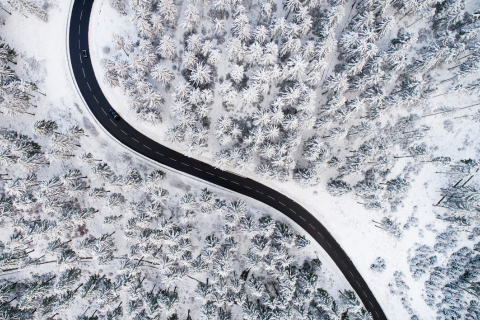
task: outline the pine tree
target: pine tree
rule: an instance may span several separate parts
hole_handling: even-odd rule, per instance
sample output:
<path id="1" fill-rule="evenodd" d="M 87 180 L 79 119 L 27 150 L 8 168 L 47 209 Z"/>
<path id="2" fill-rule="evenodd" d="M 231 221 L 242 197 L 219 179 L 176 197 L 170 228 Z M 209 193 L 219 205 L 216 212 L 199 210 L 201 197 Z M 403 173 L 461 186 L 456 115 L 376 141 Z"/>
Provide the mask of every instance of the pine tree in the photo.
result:
<path id="1" fill-rule="evenodd" d="M 12 1 L 8 1 L 8 3 L 12 9 L 16 10 L 24 14 L 28 13 L 32 14 L 36 16 L 40 19 L 46 22 L 48 18 L 47 14 L 44 10 L 40 8 L 34 3 L 28 0 L 10 0 Z"/>
<path id="2" fill-rule="evenodd" d="M 317 174 L 314 170 L 307 168 L 297 168 L 294 172 L 294 180 L 299 184 L 302 186 L 310 186 L 318 184 L 317 175 Z"/>
<path id="3" fill-rule="evenodd" d="M 156 52 L 166 59 L 170 60 L 174 58 L 176 54 L 176 48 L 175 43 L 171 37 L 167 35 L 166 35 L 161 38 L 159 45 Z"/>
<path id="4" fill-rule="evenodd" d="M 0 147 L 0 164 L 4 165 L 2 166 L 7 166 L 16 163 L 17 157 L 18 156 L 13 155 L 10 149 L 2 147 Z"/>
<path id="5" fill-rule="evenodd" d="M 156 81 L 161 83 L 164 84 L 168 84 L 172 82 L 175 77 L 173 73 L 168 69 L 164 66 L 160 65 L 156 65 L 152 70 L 152 76 Z"/>
<path id="6" fill-rule="evenodd" d="M 58 126 L 55 121 L 49 120 L 39 120 L 41 121 L 36 121 L 33 126 L 34 133 L 39 136 L 43 137 L 47 137 L 53 135 L 54 131 L 58 129 Z"/>
<path id="7" fill-rule="evenodd" d="M 109 2 L 112 7 L 120 13 L 124 15 L 126 15 L 125 8 L 126 10 L 126 6 L 123 0 L 110 0 Z"/>
<path id="8" fill-rule="evenodd" d="M 158 7 L 159 12 L 169 24 L 173 25 L 176 20 L 177 10 L 174 1 L 170 0 L 161 0 L 159 3 L 159 9 Z"/>
<path id="9" fill-rule="evenodd" d="M 50 165 L 50 162 L 46 159 L 44 155 L 36 154 L 35 154 L 31 156 L 22 156 L 18 161 L 18 162 L 26 172 L 34 172 L 38 171 L 41 167 L 48 166 Z"/>
<path id="10" fill-rule="evenodd" d="M 64 134 L 54 133 L 53 137 L 50 139 L 50 143 L 52 147 L 61 152 L 65 153 L 69 153 L 71 152 L 80 146 L 80 145 L 77 144 L 78 139 L 69 135 Z"/>
<path id="11" fill-rule="evenodd" d="M 111 169 L 109 165 L 106 163 L 98 163 L 98 164 L 93 167 L 92 166 L 92 171 L 94 175 L 94 176 L 98 181 L 105 182 L 109 180 L 113 175 L 114 173 Z"/>
<path id="12" fill-rule="evenodd" d="M 340 196 L 345 194 L 349 192 L 351 192 L 352 188 L 351 188 L 350 184 L 347 183 L 341 180 L 332 180 L 328 182 L 327 186 L 327 190 L 331 195 L 336 196 Z"/>
<path id="13" fill-rule="evenodd" d="M 95 200 L 98 200 L 107 197 L 107 193 L 110 191 L 106 191 L 103 187 L 99 188 L 92 188 L 88 194 L 89 197 Z"/>
<path id="14" fill-rule="evenodd" d="M 125 204 L 125 199 L 123 195 L 118 193 L 112 193 L 107 199 L 107 205 L 110 209 L 111 210 L 116 206 L 121 206 L 124 202 Z"/>
<path id="15" fill-rule="evenodd" d="M 190 76 L 190 81 L 191 81 L 196 85 L 203 85 L 208 84 L 211 80 L 212 74 L 211 76 L 212 71 L 210 67 L 210 66 L 202 64 L 203 63 L 197 63 L 196 67 L 192 71 L 192 72 Z"/>

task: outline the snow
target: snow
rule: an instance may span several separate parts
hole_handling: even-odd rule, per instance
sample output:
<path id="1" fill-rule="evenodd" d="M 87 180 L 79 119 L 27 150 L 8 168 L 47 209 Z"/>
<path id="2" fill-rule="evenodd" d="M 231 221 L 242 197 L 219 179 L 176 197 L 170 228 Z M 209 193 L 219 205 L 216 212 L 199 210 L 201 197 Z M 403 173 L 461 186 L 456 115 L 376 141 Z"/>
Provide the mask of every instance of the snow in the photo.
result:
<path id="1" fill-rule="evenodd" d="M 332 197 L 326 190 L 326 184 L 333 171 L 326 169 L 318 186 L 305 188 L 292 183 L 263 182 L 292 198 L 311 212 L 325 225 L 352 260 L 366 281 L 388 317 L 394 319 L 408 319 L 412 315 L 401 305 L 401 296 L 390 292 L 389 284 L 394 282 L 394 271 L 401 271 L 410 290 L 405 290 L 407 301 L 417 315 L 423 319 L 435 319 L 438 315 L 423 301 L 424 283 L 428 278 L 428 274 L 417 280 L 413 279 L 409 270 L 408 257 L 413 255 L 415 244 L 426 244 L 433 247 L 437 233 L 445 230 L 448 224 L 434 217 L 444 209 L 432 207 L 440 198 L 440 188 L 453 185 L 451 176 L 435 173 L 444 169 L 427 163 L 423 165 L 418 174 L 411 173 L 412 185 L 401 207 L 395 212 L 384 213 L 366 210 L 351 193 L 338 198 Z M 115 142 L 98 125 L 87 110 L 78 94 L 69 71 L 66 45 L 68 16 L 71 1 L 50 0 L 48 4 L 49 22 L 45 23 L 33 17 L 26 18 L 15 12 L 11 18 L 3 11 L 0 15 L 8 21 L 1 29 L 2 39 L 16 49 L 19 54 L 16 70 L 19 75 L 36 83 L 47 96 L 38 95 L 34 102 L 39 107 L 30 109 L 36 116 L 25 115 L 12 120 L 1 115 L 0 126 L 7 126 L 33 137 L 31 126 L 35 120 L 46 118 L 57 120 L 62 131 L 75 122 L 84 128 L 89 136 L 82 138 L 81 147 L 75 154 L 88 151 L 115 167 L 122 174 L 128 167 L 133 166 L 145 171 L 160 167 L 167 172 L 167 189 L 181 195 L 190 189 L 197 191 L 207 186 L 223 197 L 232 198 L 234 194 L 170 170 L 144 159 Z M 130 124 L 149 137 L 181 152 L 179 148 L 165 141 L 164 134 L 173 123 L 166 107 L 162 114 L 163 122 L 159 127 L 137 122 L 127 103 L 125 96 L 119 88 L 110 89 L 103 81 L 103 70 L 99 60 L 113 56 L 113 47 L 111 41 L 113 33 L 120 34 L 134 40 L 138 38 L 130 22 L 130 16 L 121 16 L 104 1 L 95 1 L 90 26 L 90 53 L 99 82 L 110 103 Z M 441 115 L 424 118 L 423 122 L 433 128 L 424 140 L 434 156 L 449 156 L 455 159 L 479 158 L 480 140 L 477 124 L 466 118 L 452 118 L 471 114 L 479 108 L 475 107 L 452 115 Z M 321 248 L 313 242 L 309 251 L 298 253 L 299 262 L 305 257 L 314 257 L 318 254 L 324 264 L 325 275 L 321 281 L 332 294 L 349 287 L 339 270 Z M 376 227 L 372 220 L 379 222 L 385 215 L 397 219 L 403 226 L 412 215 L 418 219 L 418 226 L 403 231 L 402 239 L 398 240 Z M 430 111 L 441 106 L 463 107 L 477 102 L 471 97 L 460 94 L 451 94 L 431 99 Z M 257 211 L 267 212 L 290 223 L 298 231 L 298 226 L 280 214 L 257 202 L 235 195 L 247 201 L 254 215 Z M 221 148 L 211 132 L 209 151 L 198 158 L 211 164 L 212 155 Z M 389 180 L 404 172 L 404 167 L 414 162 L 410 157 L 399 161 L 385 180 Z M 192 279 L 182 285 L 185 294 L 181 303 L 191 308 L 192 287 L 197 283 Z M 386 270 L 381 273 L 371 271 L 370 266 L 378 256 L 386 260 Z M 111 230 L 103 227 L 94 220 L 88 224 L 89 233 L 96 236 Z M 408 16 L 383 38 L 388 40 L 394 37 L 399 26 L 409 26 L 417 18 Z M 200 238 L 220 227 L 205 220 L 198 224 L 204 231 Z M 452 252 L 466 245 L 472 246 L 475 242 L 462 235 Z M 61 171 L 61 163 L 54 163 L 41 179 Z M 219 74 L 224 75 L 233 69 L 233 64 L 223 63 L 218 66 Z M 240 115 L 253 112 L 252 108 L 238 108 L 231 111 L 229 115 Z M 437 69 L 432 75 L 438 79 L 446 79 L 451 74 Z M 209 116 L 214 120 L 220 117 L 224 112 L 221 108 L 214 108 Z M 342 141 L 336 141 L 335 149 L 347 150 L 348 146 Z M 428 26 L 427 21 L 421 21 L 414 25 L 415 31 Z M 360 174 L 345 179 L 353 184 L 360 179 Z M 87 306 L 79 306 L 77 311 L 72 312 L 71 317 L 83 312 Z M 101 207 L 102 217 L 111 213 L 106 207 Z M 445 83 L 437 92 L 442 94 L 449 86 Z M 446 262 L 446 256 L 439 255 L 439 264 Z M 176 34 L 180 42 L 183 38 L 179 28 Z M 11 229 L 2 233 L 5 237 L 11 234 Z M 217 94 L 214 105 L 221 105 Z M 453 128 L 446 124 L 446 120 L 453 121 Z M 332 59 L 330 71 L 338 60 Z M 125 243 L 116 237 L 119 247 Z M 470 184 L 479 183 L 476 176 Z M 84 267 L 94 270 L 86 261 Z M 44 264 L 42 271 L 48 271 L 49 267 Z M 37 139 L 46 147 L 46 140 Z M 19 274 L 9 273 L 12 278 Z M 181 45 L 177 42 L 177 52 Z M 182 76 L 176 74 L 177 81 Z"/>
<path id="2" fill-rule="evenodd" d="M 432 207 L 440 198 L 440 188 L 451 185 L 448 175 L 436 174 L 443 169 L 428 163 L 421 166 L 418 174 L 411 172 L 412 185 L 400 208 L 395 212 L 379 212 L 366 210 L 352 194 L 336 198 L 331 196 L 326 190 L 326 185 L 333 172 L 328 168 L 320 174 L 321 181 L 318 186 L 305 188 L 289 182 L 262 181 L 267 185 L 289 196 L 310 211 L 326 226 L 349 256 L 365 279 L 389 318 L 402 319 L 410 318 L 411 314 L 403 307 L 399 296 L 391 293 L 388 285 L 394 282 L 393 272 L 402 271 L 406 282 L 410 289 L 406 291 L 407 300 L 415 313 L 421 318 L 432 319 L 436 318 L 435 310 L 427 306 L 422 296 L 424 284 L 428 274 L 417 280 L 413 279 L 409 271 L 408 256 L 412 256 L 416 244 L 426 244 L 433 247 L 436 235 L 446 229 L 448 224 L 434 217 L 443 210 Z M 114 33 L 124 35 L 133 40 L 138 39 L 129 15 L 121 16 L 105 2 L 96 2 L 92 12 L 91 32 L 90 36 L 92 61 L 103 91 L 110 102 L 136 129 L 153 139 L 182 153 L 178 145 L 167 142 L 164 133 L 175 123 L 169 113 L 171 104 L 169 92 L 165 91 L 166 102 L 162 110 L 163 124 L 153 125 L 137 121 L 126 98 L 118 88 L 111 88 L 102 81 L 103 69 L 100 63 L 101 59 L 114 57 L 115 53 L 105 48 L 112 48 L 111 40 Z M 424 124 L 431 127 L 429 134 L 418 143 L 425 142 L 432 156 L 448 156 L 455 160 L 479 157 L 480 138 L 478 134 L 478 124 L 467 119 L 454 117 L 473 114 L 479 107 L 475 107 L 457 113 L 452 116 L 447 114 L 423 118 L 419 125 Z M 419 114 L 428 114 L 440 106 L 463 107 L 476 103 L 475 97 L 452 93 L 448 95 L 430 98 L 429 107 Z M 411 215 L 418 219 L 418 226 L 403 231 L 403 236 L 399 241 L 376 226 L 373 221 L 379 222 L 386 215 L 404 225 Z M 427 18 L 416 22 L 416 17 L 409 17 L 397 22 L 378 44 L 380 51 L 385 49 L 400 27 L 407 27 L 415 23 L 408 31 L 422 32 L 429 29 Z M 195 158 L 211 164 L 213 155 L 221 149 L 211 130 L 208 151 Z M 392 179 L 405 172 L 406 166 L 416 166 L 410 157 L 398 161 L 391 173 L 384 180 Z M 213 110 L 209 114 L 213 123 L 226 112 L 221 106 L 220 96 L 216 92 Z M 370 270 L 370 266 L 378 256 L 385 259 L 387 268 L 383 273 L 376 273 Z M 437 80 L 450 78 L 450 73 L 446 69 L 455 64 L 451 63 L 433 71 L 432 76 Z M 235 107 L 228 110 L 228 115 L 233 117 L 251 114 L 254 109 L 247 107 Z M 218 76 L 223 76 L 234 69 L 234 65 L 226 60 L 224 51 L 224 59 L 218 66 Z M 394 123 L 397 115 L 406 116 L 412 110 L 400 110 L 390 117 L 386 116 L 381 119 L 384 125 L 388 120 Z M 344 140 L 333 142 L 334 149 L 349 151 L 349 143 Z M 474 243 L 463 235 L 454 250 Z M 332 73 L 333 66 L 339 62 L 335 56 L 330 55 L 328 71 Z M 344 179 L 354 185 L 362 175 L 351 175 Z M 441 94 L 448 90 L 450 83 L 440 84 L 437 93 Z M 256 17 L 257 4 L 253 2 L 248 15 Z M 177 54 L 182 49 L 182 37 L 178 37 Z M 348 9 L 340 25 L 342 26 L 351 14 Z M 210 19 L 202 20 L 204 26 L 210 29 Z M 427 43 L 414 43 L 414 48 L 419 49 Z M 175 82 L 183 79 L 177 69 Z M 252 170 L 244 175 L 257 179 Z M 468 2 L 467 9 L 475 8 L 476 3 Z M 337 28 L 337 40 L 343 28 Z M 449 126 L 447 120 L 453 121 L 453 130 Z M 346 7 L 350 7 L 353 1 L 349 1 Z M 181 12 L 187 6 L 184 1 Z M 444 256 L 439 256 L 439 260 L 445 260 Z M 228 24 L 224 30 L 231 30 Z M 180 27 L 175 34 L 180 35 Z M 470 181 L 474 185 L 477 179 Z"/>
<path id="3" fill-rule="evenodd" d="M 59 131 L 65 131 L 69 125 L 77 124 L 84 128 L 87 136 L 80 140 L 81 147 L 73 152 L 77 156 L 85 152 L 92 152 L 94 157 L 110 164 L 117 173 L 123 173 L 130 167 L 138 168 L 143 174 L 159 167 L 167 173 L 166 187 L 172 195 L 180 196 L 189 191 L 199 191 L 206 186 L 221 198 L 246 200 L 251 214 L 258 218 L 259 213 L 270 213 L 273 218 L 289 223 L 299 234 L 302 230 L 293 222 L 280 213 L 261 203 L 182 174 L 148 160 L 136 154 L 114 141 L 98 124 L 88 111 L 76 89 L 69 68 L 67 50 L 67 26 L 69 11 L 72 2 L 50 0 L 48 4 L 49 21 L 46 23 L 32 17 L 28 19 L 17 13 L 10 17 L 0 13 L 7 21 L 1 30 L 2 39 L 16 49 L 19 55 L 17 59 L 18 63 L 14 68 L 20 77 L 36 82 L 41 92 L 46 93 L 46 98 L 37 93 L 31 101 L 39 107 L 30 109 L 36 116 L 25 115 L 15 118 L 0 117 L 0 126 L 16 130 L 33 138 L 44 147 L 48 146 L 48 139 L 37 137 L 33 134 L 32 125 L 36 120 L 51 119 L 59 123 Z M 338 291 L 350 288 L 348 283 L 334 263 L 321 247 L 308 237 L 312 244 L 304 251 L 295 253 L 296 262 L 300 264 L 306 259 L 319 258 L 323 264 L 320 285 L 338 299 Z M 86 226 L 70 235 L 74 240 L 90 235 L 97 237 L 104 233 L 111 233 L 113 229 L 100 224 L 105 216 L 115 214 L 106 207 L 103 201 L 98 204 L 90 204 L 100 210 L 95 219 L 89 220 Z M 180 310 L 192 309 L 192 313 L 198 309 L 198 300 L 192 303 L 193 291 L 196 281 L 188 279 L 178 289 L 182 293 Z M 76 158 L 62 163 L 54 163 L 46 169 L 40 170 L 38 179 L 43 180 L 53 175 L 62 173 L 65 166 L 74 166 L 88 173 L 88 167 L 80 166 Z M 205 236 L 220 229 L 221 225 L 207 217 L 198 217 L 197 227 L 198 241 L 203 240 Z M 51 271 L 52 264 L 45 264 L 37 268 L 24 271 L 3 273 L 4 279 L 16 279 L 36 273 L 45 273 Z M 92 273 L 113 273 L 116 266 L 100 267 L 88 261 L 80 263 L 82 267 Z M 121 233 L 114 233 L 118 250 L 117 257 L 126 253 L 126 240 L 121 237 Z M 67 312 L 67 318 L 71 319 L 80 314 L 90 305 L 84 302 Z M 107 2 L 95 1 L 95 10 L 105 9 L 108 17 L 109 5 L 102 6 Z M 12 166 L 9 170 L 10 177 L 19 177 L 21 173 L 18 166 Z M 4 243 L 12 232 L 11 225 L 8 229 L 3 228 L 1 239 Z M 39 249 L 45 246 L 47 239 L 38 240 L 34 248 Z M 125 118 L 125 114 L 119 101 L 111 101 Z M 91 55 L 95 58 L 101 48 L 94 45 L 91 49 Z M 99 183 L 89 178 L 88 183 L 93 187 L 100 187 Z M 94 28 L 96 15 L 92 15 L 91 29 L 96 30 L 102 26 Z M 151 283 L 155 281 L 155 273 L 148 272 Z M 138 193 L 130 193 L 128 198 L 133 201 Z M 85 205 L 89 203 L 84 197 L 79 202 Z M 120 32 L 128 32 L 128 25 Z M 35 217 L 48 218 L 38 213 Z M 248 243 L 241 243 L 244 248 Z"/>

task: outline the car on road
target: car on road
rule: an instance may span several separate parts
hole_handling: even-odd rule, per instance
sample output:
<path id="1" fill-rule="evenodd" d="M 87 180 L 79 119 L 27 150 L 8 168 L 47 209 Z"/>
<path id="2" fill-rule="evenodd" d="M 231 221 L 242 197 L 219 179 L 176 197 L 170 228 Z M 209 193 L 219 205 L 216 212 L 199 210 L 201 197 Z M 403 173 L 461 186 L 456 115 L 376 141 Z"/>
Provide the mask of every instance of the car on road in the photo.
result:
<path id="1" fill-rule="evenodd" d="M 109 112 L 111 114 L 115 120 L 119 120 L 120 118 L 120 117 L 116 112 L 114 109 L 110 109 Z"/>
<path id="2" fill-rule="evenodd" d="M 82 56 L 86 58 L 87 56 L 88 58 L 87 50 L 83 50 L 82 52 Z"/>

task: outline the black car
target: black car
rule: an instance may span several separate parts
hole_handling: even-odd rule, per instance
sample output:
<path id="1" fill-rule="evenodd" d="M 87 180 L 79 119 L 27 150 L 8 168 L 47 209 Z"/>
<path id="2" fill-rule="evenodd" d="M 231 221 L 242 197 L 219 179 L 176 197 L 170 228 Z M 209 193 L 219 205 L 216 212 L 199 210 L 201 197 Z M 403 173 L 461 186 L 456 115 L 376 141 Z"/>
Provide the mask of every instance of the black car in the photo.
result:
<path id="1" fill-rule="evenodd" d="M 82 52 L 82 56 L 86 58 L 87 56 L 88 58 L 87 50 L 83 50 Z"/>
<path id="2" fill-rule="evenodd" d="M 116 112 L 114 109 L 110 109 L 109 112 L 111 114 L 115 120 L 119 120 L 120 118 L 120 117 Z"/>

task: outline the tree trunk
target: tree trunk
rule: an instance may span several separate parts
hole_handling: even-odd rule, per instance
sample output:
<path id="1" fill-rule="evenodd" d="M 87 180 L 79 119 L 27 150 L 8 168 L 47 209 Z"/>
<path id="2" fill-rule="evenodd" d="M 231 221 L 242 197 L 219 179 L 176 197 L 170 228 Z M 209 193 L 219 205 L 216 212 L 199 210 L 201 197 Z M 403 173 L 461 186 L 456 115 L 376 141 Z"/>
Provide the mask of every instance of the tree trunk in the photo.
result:
<path id="1" fill-rule="evenodd" d="M 434 98 L 448 94 L 448 93 L 449 92 L 437 95 L 431 97 L 429 98 Z"/>
<path id="2" fill-rule="evenodd" d="M 11 15 L 13 14 L 5 9 L 6 8 L 1 7 L 0 8 L 6 12 L 10 15 Z"/>
<path id="3" fill-rule="evenodd" d="M 475 175 L 471 175 L 473 176 L 469 176 L 471 177 L 463 184 L 462 185 L 461 187 L 465 186 L 473 177 Z"/>
<path id="4" fill-rule="evenodd" d="M 7 302 L 5 302 L 1 305 L 4 306 L 2 305 L 7 305 L 14 301 L 14 300 L 18 298 L 17 297 L 16 295 L 13 299 Z"/>
<path id="5" fill-rule="evenodd" d="M 74 290 L 74 292 L 78 292 L 77 291 L 81 286 L 83 286 L 83 283 L 82 283 Z"/>
<path id="6" fill-rule="evenodd" d="M 449 68 L 446 70 L 450 70 L 458 67 L 462 65 L 464 63 L 460 64 L 459 64 Z"/>
<path id="7" fill-rule="evenodd" d="M 142 257 L 138 262 L 133 269 L 134 270 L 137 268 L 142 261 L 144 257 L 142 255 Z"/>
<path id="8" fill-rule="evenodd" d="M 422 17 L 418 19 L 414 22 L 408 26 L 406 27 L 408 28 L 412 26 L 417 22 L 423 19 L 423 17 Z"/>
<path id="9" fill-rule="evenodd" d="M 449 111 L 446 111 L 432 114 L 421 116 L 421 118 L 423 118 L 435 115 L 451 112 L 455 112 L 455 111 L 464 109 L 473 107 L 479 105 L 480 105 L 480 103 L 478 103 L 476 104 L 471 105 L 464 107 L 460 108 Z"/>
<path id="10" fill-rule="evenodd" d="M 455 78 L 455 76 L 450 78 L 449 78 L 441 81 L 440 84 L 445 83 L 443 82 L 447 82 Z"/>
<path id="11" fill-rule="evenodd" d="M 289 15 L 291 11 L 291 10 L 290 8 L 285 19 L 286 20 L 287 20 Z"/>
<path id="12" fill-rule="evenodd" d="M 460 60 L 470 56 L 474 54 L 475 53 L 471 53 L 463 57 L 457 59 Z"/>

